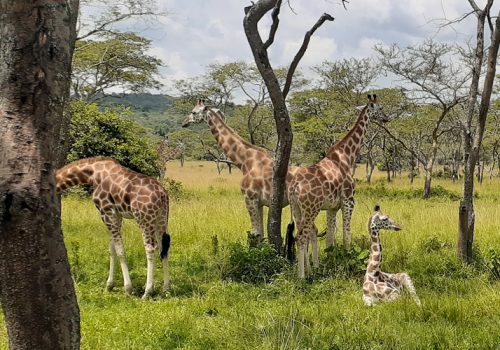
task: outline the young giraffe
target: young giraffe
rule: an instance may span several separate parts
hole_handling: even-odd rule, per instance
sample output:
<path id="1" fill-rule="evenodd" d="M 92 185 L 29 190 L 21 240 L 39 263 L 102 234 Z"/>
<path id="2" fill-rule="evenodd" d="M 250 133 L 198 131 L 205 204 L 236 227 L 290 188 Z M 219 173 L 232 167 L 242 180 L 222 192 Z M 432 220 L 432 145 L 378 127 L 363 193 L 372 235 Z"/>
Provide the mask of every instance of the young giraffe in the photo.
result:
<path id="1" fill-rule="evenodd" d="M 192 124 L 196 123 L 207 122 L 218 144 L 226 155 L 242 172 L 243 176 L 240 184 L 240 188 L 245 200 L 245 204 L 251 220 L 252 226 L 252 235 L 258 236 L 260 240 L 264 240 L 263 211 L 263 206 L 268 206 L 270 202 L 273 170 L 273 161 L 271 157 L 265 150 L 246 141 L 242 138 L 231 128 L 224 122 L 225 118 L 220 110 L 206 106 L 202 100 L 198 100 L 196 105 L 190 114 L 184 121 L 182 126 L 187 127 Z M 296 167 L 290 167 L 288 177 L 295 171 Z M 285 195 L 283 206 L 288 205 L 288 201 Z"/>
<path id="2" fill-rule="evenodd" d="M 382 247 L 380 243 L 380 238 L 379 234 L 381 229 L 399 231 L 401 227 L 389 217 L 381 213 L 380 206 L 376 205 L 374 215 L 369 219 L 368 228 L 371 239 L 371 245 L 369 261 L 364 279 L 363 290 L 363 301 L 366 306 L 371 306 L 378 301 L 391 301 L 396 299 L 400 296 L 403 289 L 407 289 L 410 294 L 418 305 L 421 304 L 409 275 L 405 273 L 398 273 L 394 274 L 386 273 L 380 271 L 380 265 L 382 261 Z"/>
<path id="3" fill-rule="evenodd" d="M 116 256 L 120 259 L 120 263 L 123 275 L 125 290 L 129 295 L 132 291 L 132 283 L 130 277 L 121 235 L 122 218 L 131 218 L 135 219 L 142 231 L 147 260 L 147 278 L 143 300 L 151 295 L 154 288 L 154 254 L 161 242 L 160 257 L 163 266 L 164 290 L 168 290 L 169 284 L 168 256 L 170 244 L 170 236 L 168 232 L 169 199 L 167 193 L 156 179 L 127 169 L 111 158 L 98 157 L 83 159 L 68 164 L 56 171 L 56 185 L 59 193 L 69 187 L 82 184 L 87 184 L 93 187 L 92 197 L 95 205 L 100 212 L 101 218 L 107 227 L 111 235 L 109 246 L 110 262 L 109 276 L 107 282 L 107 289 L 111 290 L 114 285 L 114 275 Z"/>
<path id="4" fill-rule="evenodd" d="M 345 137 L 330 148 L 325 158 L 315 165 L 298 168 L 287 184 L 288 197 L 291 205 L 292 213 L 297 226 L 297 234 L 296 241 L 298 248 L 298 278 L 303 278 L 311 272 L 307 250 L 309 240 L 312 245 L 312 251 L 313 263 L 315 267 L 319 267 L 319 259 L 317 243 L 317 229 L 314 222 L 320 210 L 327 210 L 327 246 L 334 245 L 336 221 L 336 214 L 341 208 L 343 220 L 343 231 L 344 245 L 349 248 L 351 244 L 350 222 L 354 205 L 354 188 L 355 184 L 351 170 L 361 147 L 370 118 L 387 121 L 387 118 L 378 104 L 376 95 L 368 95 L 368 104 L 362 109 L 354 126 Z"/>

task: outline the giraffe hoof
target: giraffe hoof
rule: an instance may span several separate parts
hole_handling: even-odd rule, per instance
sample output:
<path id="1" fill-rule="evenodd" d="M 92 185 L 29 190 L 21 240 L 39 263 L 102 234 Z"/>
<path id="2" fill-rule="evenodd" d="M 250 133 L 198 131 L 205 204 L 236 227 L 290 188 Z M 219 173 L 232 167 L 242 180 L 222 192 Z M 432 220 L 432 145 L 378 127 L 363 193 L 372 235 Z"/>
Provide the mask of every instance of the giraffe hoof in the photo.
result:
<path id="1" fill-rule="evenodd" d="M 132 285 L 125 285 L 124 287 L 125 291 L 128 295 L 132 295 L 133 294 L 133 290 Z"/>
<path id="2" fill-rule="evenodd" d="M 141 298 L 142 300 L 146 300 L 151 298 L 152 294 L 152 291 L 146 291 Z"/>
<path id="3" fill-rule="evenodd" d="M 114 286 L 114 284 L 112 283 L 107 283 L 106 288 L 107 291 L 110 292 L 113 290 Z"/>

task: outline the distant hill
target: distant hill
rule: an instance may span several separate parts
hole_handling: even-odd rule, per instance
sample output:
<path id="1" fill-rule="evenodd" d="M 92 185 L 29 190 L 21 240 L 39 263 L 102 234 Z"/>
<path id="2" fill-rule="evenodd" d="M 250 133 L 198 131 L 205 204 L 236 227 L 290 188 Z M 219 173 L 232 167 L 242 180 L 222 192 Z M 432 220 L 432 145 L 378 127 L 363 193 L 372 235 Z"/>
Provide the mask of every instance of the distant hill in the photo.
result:
<path id="1" fill-rule="evenodd" d="M 103 107 L 108 107 L 123 106 L 131 108 L 132 111 L 137 112 L 149 112 L 162 113 L 172 107 L 175 98 L 171 96 L 164 94 L 136 93 L 129 94 L 115 94 L 107 96 L 99 100 L 98 104 Z"/>
<path id="2" fill-rule="evenodd" d="M 184 116 L 178 114 L 172 109 L 175 97 L 164 94 L 136 93 L 129 94 L 119 94 L 106 96 L 98 101 L 98 105 L 102 107 L 129 107 L 133 114 L 130 118 L 144 127 L 152 134 L 162 136 L 176 130 L 181 129 L 181 122 Z"/>

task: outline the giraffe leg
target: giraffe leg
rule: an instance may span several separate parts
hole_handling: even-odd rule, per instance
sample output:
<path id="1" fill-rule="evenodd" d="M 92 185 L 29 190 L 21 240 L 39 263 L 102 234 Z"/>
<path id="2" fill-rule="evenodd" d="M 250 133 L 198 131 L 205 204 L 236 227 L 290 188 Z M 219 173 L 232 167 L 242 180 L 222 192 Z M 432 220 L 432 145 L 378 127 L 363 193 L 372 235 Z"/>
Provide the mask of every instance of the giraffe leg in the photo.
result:
<path id="1" fill-rule="evenodd" d="M 337 211 L 330 208 L 327 212 L 327 225 L 326 244 L 327 248 L 329 248 L 335 245 L 336 221 L 336 217 Z"/>
<path id="2" fill-rule="evenodd" d="M 109 273 L 106 287 L 108 291 L 111 291 L 114 287 L 114 274 L 116 262 L 116 252 L 114 246 L 113 240 L 111 239 L 110 238 L 109 247 L 110 262 L 109 269 Z"/>
<path id="3" fill-rule="evenodd" d="M 407 289 L 413 299 L 418 306 L 421 306 L 421 303 L 414 286 L 412 281 L 408 274 L 404 273 L 401 273 L 400 275 L 399 273 L 401 285 L 406 289 Z"/>
<path id="4" fill-rule="evenodd" d="M 306 277 L 305 272 L 306 260 L 308 260 L 307 253 L 307 236 L 302 227 L 300 223 L 297 223 L 297 231 L 296 242 L 298 250 L 297 258 L 298 264 L 298 278 L 303 279 Z"/>
<path id="5" fill-rule="evenodd" d="M 350 249 L 351 245 L 351 231 L 350 226 L 352 214 L 354 207 L 355 202 L 354 201 L 354 197 L 350 197 L 345 199 L 343 199 L 342 204 L 343 226 L 343 236 L 344 246 L 348 249 Z"/>
<path id="6" fill-rule="evenodd" d="M 252 198 L 246 195 L 245 196 L 245 202 L 247 210 L 250 216 L 252 226 L 252 230 L 251 232 L 252 236 L 258 236 L 260 241 L 264 241 L 263 222 L 263 215 L 258 214 L 263 212 L 262 208 L 259 209 L 259 204 L 258 199 Z"/>
<path id="7" fill-rule="evenodd" d="M 129 271 L 126 259 L 125 251 L 122 240 L 121 234 L 121 230 L 122 218 L 110 212 L 101 211 L 101 216 L 102 220 L 106 225 L 111 235 L 111 240 L 110 245 L 113 244 L 113 251 L 112 251 L 110 247 L 110 275 L 108 278 L 108 283 L 110 277 L 113 282 L 113 277 L 111 269 L 112 267 L 114 271 L 114 257 L 112 253 L 114 252 L 119 258 L 124 282 L 124 288 L 127 293 L 130 294 L 132 293 L 132 283 L 130 278 Z"/>
<path id="8" fill-rule="evenodd" d="M 367 294 L 363 294 L 362 298 L 363 302 L 366 306 L 374 306 L 374 298 Z"/>
<path id="9" fill-rule="evenodd" d="M 158 246 L 156 230 L 156 225 L 153 223 L 147 222 L 143 219 L 137 220 L 143 233 L 143 239 L 146 256 L 147 264 L 147 275 L 144 294 L 143 293 L 142 299 L 146 299 L 153 293 L 154 289 L 154 253 L 158 250 Z"/>
<path id="10" fill-rule="evenodd" d="M 309 229 L 309 234 L 308 236 L 310 240 L 312 249 L 312 258 L 313 266 L 315 269 L 319 268 L 319 259 L 318 242 L 317 233 L 318 235 L 318 230 L 314 223 L 313 222 Z"/>
<path id="11" fill-rule="evenodd" d="M 165 219 L 160 220 L 156 232 L 158 233 L 157 237 L 157 241 L 161 242 L 160 247 L 160 258 L 162 263 L 163 273 L 163 289 L 166 293 L 169 289 L 170 285 L 169 264 L 168 263 L 170 244 L 170 235 L 168 232 L 168 218 L 163 218 Z"/>

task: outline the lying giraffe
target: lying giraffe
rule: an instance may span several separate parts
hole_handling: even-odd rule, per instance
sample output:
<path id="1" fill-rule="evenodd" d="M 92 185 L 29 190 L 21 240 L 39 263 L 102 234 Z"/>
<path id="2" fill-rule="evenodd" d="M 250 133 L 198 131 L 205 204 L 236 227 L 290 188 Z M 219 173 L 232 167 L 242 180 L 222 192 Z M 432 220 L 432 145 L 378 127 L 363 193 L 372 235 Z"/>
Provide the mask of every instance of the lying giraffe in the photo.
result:
<path id="1" fill-rule="evenodd" d="M 336 214 L 341 208 L 343 220 L 343 231 L 344 245 L 350 248 L 351 242 L 350 222 L 354 205 L 354 190 L 355 184 L 351 171 L 363 142 L 364 137 L 370 118 L 387 121 L 387 118 L 378 104 L 376 95 L 368 95 L 368 104 L 362 109 L 354 126 L 345 137 L 330 148 L 325 158 L 315 165 L 296 169 L 287 184 L 288 197 L 291 205 L 292 214 L 297 226 L 296 242 L 298 247 L 298 278 L 303 278 L 311 272 L 307 250 L 309 241 L 311 242 L 313 263 L 316 269 L 319 265 L 319 256 L 317 244 L 317 229 L 314 222 L 320 210 L 327 210 L 327 246 L 332 246 L 334 242 L 336 219 Z"/>
<path id="2" fill-rule="evenodd" d="M 245 204 L 251 220 L 252 226 L 252 235 L 258 236 L 261 242 L 264 238 L 263 213 L 263 206 L 269 206 L 271 195 L 273 167 L 273 161 L 271 157 L 265 150 L 246 141 L 225 123 L 225 118 L 220 110 L 206 106 L 202 100 L 198 100 L 196 105 L 190 114 L 182 124 L 183 128 L 196 123 L 207 122 L 218 144 L 229 159 L 241 170 L 243 175 L 240 185 L 240 189 L 245 199 Z M 289 167 L 288 178 L 294 172 L 297 167 Z M 288 200 L 285 195 L 283 206 L 288 206 Z"/>
<path id="3" fill-rule="evenodd" d="M 110 264 L 109 274 L 107 282 L 107 289 L 111 290 L 114 285 L 114 275 L 116 256 L 119 258 L 124 280 L 124 289 L 130 295 L 132 291 L 132 283 L 130 277 L 121 235 L 122 218 L 132 218 L 136 220 L 142 231 L 147 260 L 147 278 L 143 300 L 151 295 L 154 288 L 154 253 L 161 243 L 160 256 L 163 265 L 164 291 L 168 290 L 169 284 L 168 256 L 170 244 L 170 236 L 168 232 L 169 199 L 167 193 L 156 179 L 127 169 L 111 158 L 98 157 L 83 159 L 68 164 L 56 171 L 56 181 L 58 194 L 69 187 L 82 184 L 87 184 L 93 187 L 92 199 L 110 233 L 111 237 L 109 246 Z"/>
<path id="4" fill-rule="evenodd" d="M 403 289 L 407 290 L 413 298 L 417 305 L 421 304 L 409 275 L 405 273 L 398 273 L 394 274 L 386 273 L 380 271 L 380 266 L 382 259 L 382 248 L 380 242 L 380 238 L 379 234 L 381 229 L 399 231 L 401 227 L 389 217 L 381 213 L 380 206 L 376 205 L 374 215 L 369 219 L 368 228 L 371 239 L 371 245 L 369 261 L 364 279 L 363 290 L 363 301 L 366 306 L 371 306 L 378 301 L 391 301 L 396 299 L 400 296 Z"/>

